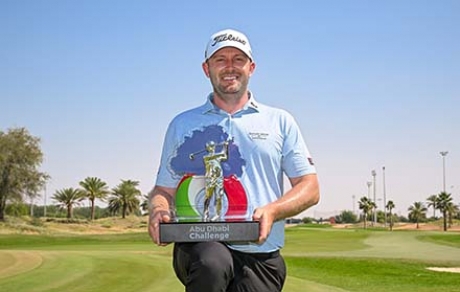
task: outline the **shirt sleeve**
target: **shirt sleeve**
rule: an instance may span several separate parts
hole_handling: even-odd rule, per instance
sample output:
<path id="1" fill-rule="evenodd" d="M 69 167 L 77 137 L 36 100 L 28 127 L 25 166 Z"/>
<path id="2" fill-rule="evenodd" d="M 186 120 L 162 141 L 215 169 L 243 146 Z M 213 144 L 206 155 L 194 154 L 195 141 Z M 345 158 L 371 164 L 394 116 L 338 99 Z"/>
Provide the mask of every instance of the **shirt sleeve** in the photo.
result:
<path id="1" fill-rule="evenodd" d="M 174 174 L 170 164 L 172 158 L 175 154 L 175 152 L 179 143 L 176 132 L 175 123 L 173 120 L 169 125 L 165 135 L 162 151 L 159 169 L 157 174 L 156 185 L 165 187 L 176 188 L 181 178 Z"/>
<path id="2" fill-rule="evenodd" d="M 285 121 L 285 138 L 282 153 L 282 168 L 288 177 L 297 177 L 309 174 L 313 174 L 317 172 L 311 155 L 302 136 L 302 134 L 298 125 L 294 119 L 290 114 L 287 114 Z"/>

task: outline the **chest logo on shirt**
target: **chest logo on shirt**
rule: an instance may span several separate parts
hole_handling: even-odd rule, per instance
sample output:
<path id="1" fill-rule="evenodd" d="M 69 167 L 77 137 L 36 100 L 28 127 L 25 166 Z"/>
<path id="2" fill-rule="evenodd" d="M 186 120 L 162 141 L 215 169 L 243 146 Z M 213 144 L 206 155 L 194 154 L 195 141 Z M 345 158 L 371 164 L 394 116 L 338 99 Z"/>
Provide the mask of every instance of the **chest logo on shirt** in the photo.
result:
<path id="1" fill-rule="evenodd" d="M 250 132 L 249 135 L 250 139 L 255 140 L 265 140 L 267 139 L 269 135 L 268 133 L 264 133 Z"/>

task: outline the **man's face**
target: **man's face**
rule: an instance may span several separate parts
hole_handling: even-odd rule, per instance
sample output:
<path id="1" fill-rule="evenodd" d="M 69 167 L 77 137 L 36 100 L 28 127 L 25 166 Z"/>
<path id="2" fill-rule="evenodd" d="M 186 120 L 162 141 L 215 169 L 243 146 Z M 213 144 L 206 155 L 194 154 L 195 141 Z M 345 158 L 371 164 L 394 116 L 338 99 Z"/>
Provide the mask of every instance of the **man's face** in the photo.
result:
<path id="1" fill-rule="evenodd" d="M 249 79 L 255 68 L 255 63 L 250 60 L 243 52 L 238 49 L 231 47 L 227 47 L 219 50 L 210 58 L 205 62 L 203 64 L 203 69 L 207 77 L 209 77 L 213 86 L 214 90 L 220 97 L 233 96 L 233 95 L 240 96 L 246 92 Z"/>

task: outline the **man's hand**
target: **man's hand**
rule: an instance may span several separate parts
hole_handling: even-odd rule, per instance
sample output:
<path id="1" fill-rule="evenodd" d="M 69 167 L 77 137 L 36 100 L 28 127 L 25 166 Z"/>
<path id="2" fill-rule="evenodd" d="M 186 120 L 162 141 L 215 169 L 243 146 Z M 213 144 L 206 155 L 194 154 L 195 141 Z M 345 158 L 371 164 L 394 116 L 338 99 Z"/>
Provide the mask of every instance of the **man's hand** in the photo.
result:
<path id="1" fill-rule="evenodd" d="M 160 236 L 159 232 L 160 226 L 159 226 L 161 222 L 170 222 L 171 219 L 169 211 L 161 210 L 157 210 L 153 209 L 150 213 L 149 218 L 149 232 L 151 239 L 152 237 L 153 242 L 160 246 L 165 246 L 169 243 L 164 243 L 160 242 Z"/>
<path id="2" fill-rule="evenodd" d="M 165 223 L 171 221 L 170 206 L 174 205 L 173 204 L 173 194 L 175 194 L 176 190 L 172 188 L 168 188 L 159 186 L 155 186 L 153 190 L 149 194 L 149 222 L 148 231 L 152 241 L 158 245 L 163 246 L 168 244 L 160 242 L 160 223 L 164 222 Z"/>
<path id="3" fill-rule="evenodd" d="M 255 209 L 252 219 L 255 221 L 259 221 L 259 233 L 258 244 L 262 244 L 265 242 L 269 235 L 273 224 L 275 219 L 274 213 L 270 209 L 269 205 Z"/>

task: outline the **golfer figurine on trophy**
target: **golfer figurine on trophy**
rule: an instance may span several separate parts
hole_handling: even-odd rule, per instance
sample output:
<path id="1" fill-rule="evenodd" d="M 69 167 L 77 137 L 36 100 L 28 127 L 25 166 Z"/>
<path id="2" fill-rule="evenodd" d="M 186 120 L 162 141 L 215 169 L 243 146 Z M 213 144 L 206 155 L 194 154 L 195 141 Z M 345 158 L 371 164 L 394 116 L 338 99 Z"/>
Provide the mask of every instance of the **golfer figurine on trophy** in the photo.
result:
<path id="1" fill-rule="evenodd" d="M 176 213 L 191 213 L 183 210 L 193 210 L 200 214 L 200 219 L 193 222 L 189 219 L 181 221 L 181 216 L 176 217 L 176 222 L 160 224 L 160 237 L 162 242 L 188 242 L 211 241 L 254 241 L 258 239 L 259 229 L 259 223 L 255 221 L 236 219 L 238 220 L 232 220 L 226 217 L 224 213 L 224 197 L 227 204 L 232 198 L 228 197 L 233 195 L 225 192 L 224 173 L 222 166 L 222 162 L 229 159 L 229 140 L 218 144 L 213 141 L 209 141 L 205 145 L 204 149 L 193 153 L 189 154 L 189 159 L 193 161 L 197 155 L 206 152 L 203 156 L 204 169 L 205 169 L 204 177 L 196 176 L 189 177 L 190 180 L 200 181 L 204 181 L 204 203 L 196 204 L 197 198 L 201 195 L 195 195 L 195 199 L 191 199 L 188 193 L 186 202 L 197 205 L 189 206 L 175 206 L 182 212 L 173 212 Z M 176 196 L 176 203 L 183 201 L 178 197 L 181 186 L 179 186 Z M 222 147 L 222 151 L 216 152 L 216 147 Z M 227 206 L 228 209 L 232 206 Z"/>
<path id="2" fill-rule="evenodd" d="M 215 142 L 211 141 L 206 144 L 206 151 L 209 153 L 203 157 L 205 168 L 205 198 L 203 214 L 203 222 L 212 221 L 223 220 L 222 215 L 222 202 L 224 195 L 224 179 L 221 161 L 227 160 L 228 156 L 228 141 L 224 141 L 222 151 L 218 153 L 215 152 L 216 148 Z M 215 202 L 215 215 L 210 219 L 210 203 L 214 196 Z"/>

